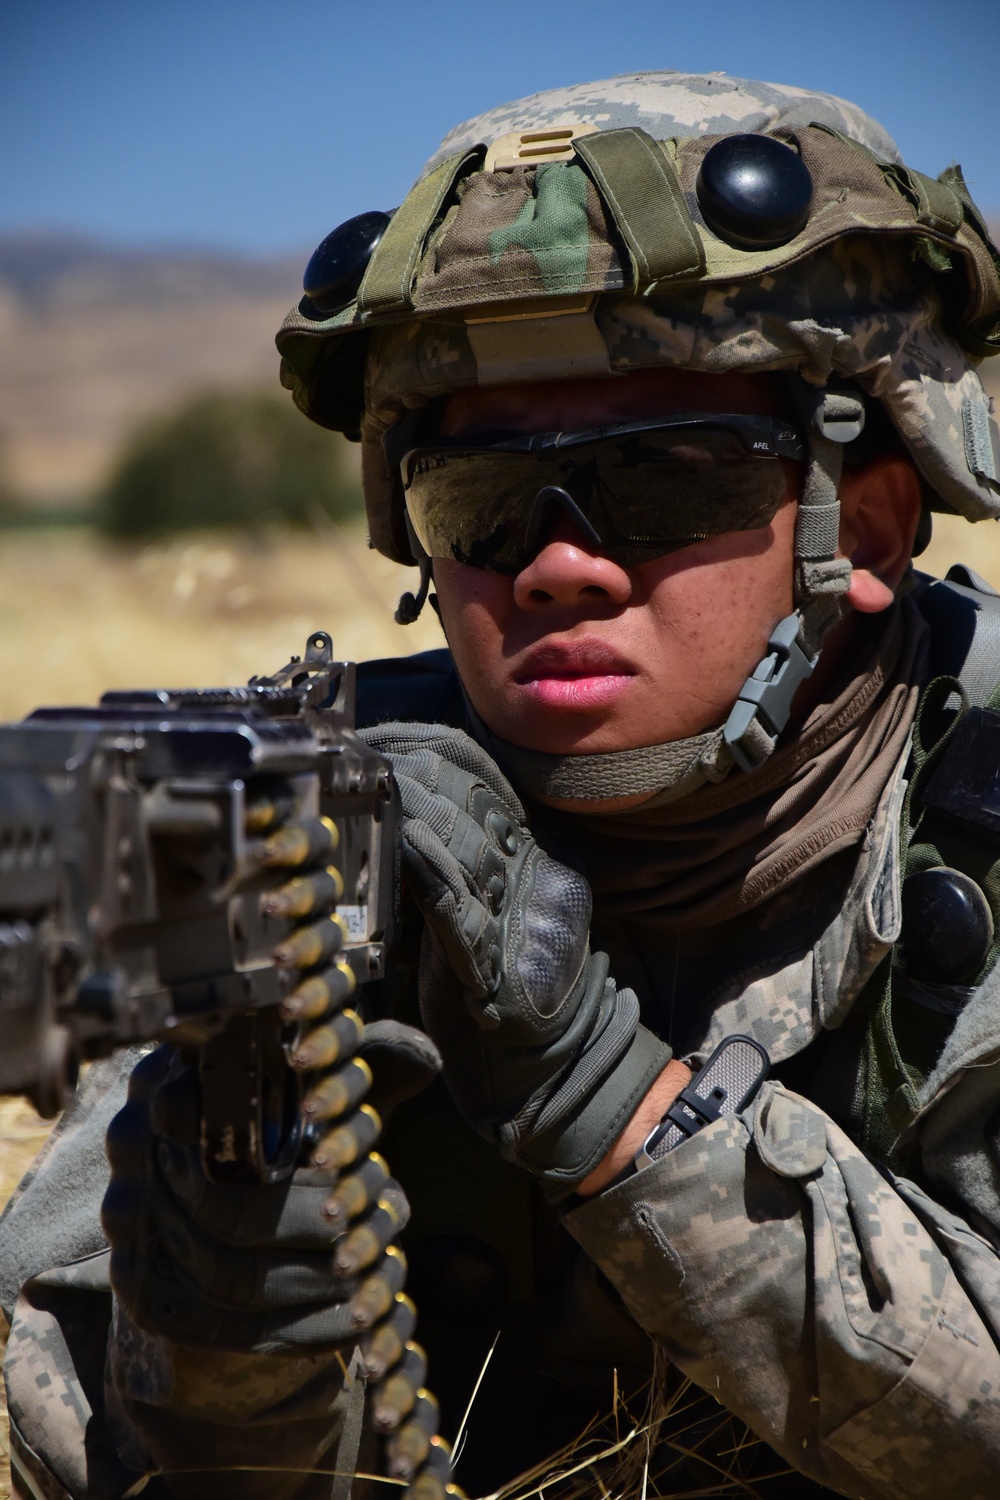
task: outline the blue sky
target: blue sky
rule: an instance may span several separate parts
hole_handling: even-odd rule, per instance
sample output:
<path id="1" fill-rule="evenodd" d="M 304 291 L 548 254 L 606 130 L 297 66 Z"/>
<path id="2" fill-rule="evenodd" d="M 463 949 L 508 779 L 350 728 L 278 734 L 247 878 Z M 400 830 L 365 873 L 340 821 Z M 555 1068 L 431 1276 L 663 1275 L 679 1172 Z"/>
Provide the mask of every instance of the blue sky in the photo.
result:
<path id="1" fill-rule="evenodd" d="M 0 231 L 60 227 L 127 242 L 217 245 L 254 252 L 310 249 L 334 224 L 367 208 L 392 208 L 447 129 L 485 107 L 544 88 L 639 69 L 713 70 L 816 87 L 848 97 L 874 113 L 896 138 L 908 163 L 932 173 L 959 159 L 982 207 L 1000 213 L 1000 101 L 995 81 L 1000 45 L 1000 0 L 838 0 L 835 4 L 801 0 L 705 0 L 695 5 L 664 0 L 571 0 L 514 4 L 509 0 L 214 0 L 0 0 Z"/>

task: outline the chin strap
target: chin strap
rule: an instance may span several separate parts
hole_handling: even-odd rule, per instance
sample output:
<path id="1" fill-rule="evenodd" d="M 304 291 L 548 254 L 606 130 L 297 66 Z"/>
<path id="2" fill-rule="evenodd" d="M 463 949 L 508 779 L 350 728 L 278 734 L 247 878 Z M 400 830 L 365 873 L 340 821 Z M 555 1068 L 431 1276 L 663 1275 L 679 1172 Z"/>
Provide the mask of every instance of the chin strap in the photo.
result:
<path id="1" fill-rule="evenodd" d="M 522 795 L 566 803 L 614 801 L 626 797 L 640 797 L 650 809 L 687 796 L 704 784 L 721 782 L 731 770 L 734 762 L 722 741 L 722 731 L 718 728 L 675 741 L 621 751 L 561 755 L 524 749 L 500 738 L 487 727 L 465 693 L 465 700 L 474 735 Z"/>
<path id="2" fill-rule="evenodd" d="M 855 392 L 813 388 L 795 374 L 789 384 L 796 405 L 808 424 L 809 463 L 798 512 L 794 546 L 796 611 L 778 622 L 768 642 L 768 651 L 743 686 L 723 730 L 723 740 L 740 769 L 751 773 L 767 760 L 788 720 L 796 691 L 814 670 L 825 634 L 843 615 L 843 596 L 851 584 L 851 562 L 836 557 L 839 539 L 840 507 L 838 493 L 843 463 L 843 446 L 861 434 L 865 418 L 864 400 Z"/>

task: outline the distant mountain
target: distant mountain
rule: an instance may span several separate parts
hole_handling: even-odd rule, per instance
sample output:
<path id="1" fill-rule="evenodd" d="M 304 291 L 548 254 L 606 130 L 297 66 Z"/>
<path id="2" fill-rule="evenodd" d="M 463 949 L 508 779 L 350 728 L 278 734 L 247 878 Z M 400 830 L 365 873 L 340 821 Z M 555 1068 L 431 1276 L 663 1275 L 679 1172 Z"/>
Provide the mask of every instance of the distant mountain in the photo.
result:
<path id="1" fill-rule="evenodd" d="M 0 479 L 29 502 L 67 504 L 84 499 L 103 478 L 121 442 L 135 424 L 178 403 L 197 390 L 254 386 L 279 391 L 274 334 L 285 314 L 301 295 L 301 276 L 308 255 L 258 258 L 218 250 L 123 246 L 65 233 L 0 234 Z"/>
<path id="2" fill-rule="evenodd" d="M 223 304 L 285 297 L 289 304 L 301 293 L 301 276 L 309 252 L 299 256 L 257 258 L 219 250 L 196 248 L 127 247 L 71 234 L 22 232 L 0 236 L 0 299 L 33 313 L 86 312 L 114 306 L 151 308 L 190 307 L 200 303 Z"/>

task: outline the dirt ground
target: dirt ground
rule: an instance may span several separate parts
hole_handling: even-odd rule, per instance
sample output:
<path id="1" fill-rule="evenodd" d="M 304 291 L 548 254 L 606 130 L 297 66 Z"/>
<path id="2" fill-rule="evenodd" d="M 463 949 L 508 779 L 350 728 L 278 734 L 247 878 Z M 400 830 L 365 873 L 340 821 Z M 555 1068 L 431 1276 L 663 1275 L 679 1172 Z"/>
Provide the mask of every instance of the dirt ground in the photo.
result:
<path id="1" fill-rule="evenodd" d="M 362 530 L 331 530 L 323 535 L 277 536 L 253 542 L 225 537 L 190 538 L 142 549 L 114 550 L 83 531 L 0 534 L 0 635 L 5 666 L 0 681 L 0 719 L 16 718 L 41 703 L 92 702 L 104 688 L 153 685 L 190 686 L 245 682 L 249 675 L 278 668 L 318 628 L 330 629 L 338 655 L 351 659 L 411 653 L 443 644 L 440 630 L 430 610 L 414 627 L 397 627 L 391 618 L 400 589 L 412 586 L 413 574 L 368 551 Z M 923 569 L 941 576 L 953 561 L 966 560 L 1000 589 L 1000 529 L 989 524 L 971 532 L 964 521 L 938 518 L 931 549 L 920 562 Z M 0 1100 L 0 1203 L 2 1207 L 51 1128 L 22 1100 Z M 0 1416 L 0 1500 L 9 1500 L 5 1423 Z"/>

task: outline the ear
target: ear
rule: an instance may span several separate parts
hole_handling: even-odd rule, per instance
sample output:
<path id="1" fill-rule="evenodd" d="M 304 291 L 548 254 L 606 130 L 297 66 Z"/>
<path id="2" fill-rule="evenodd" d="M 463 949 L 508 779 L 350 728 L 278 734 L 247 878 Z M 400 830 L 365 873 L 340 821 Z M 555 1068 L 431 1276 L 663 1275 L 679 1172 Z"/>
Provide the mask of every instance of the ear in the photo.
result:
<path id="1" fill-rule="evenodd" d="M 900 453 L 882 454 L 858 470 L 844 472 L 839 489 L 841 512 L 839 555 L 849 558 L 854 569 L 847 599 L 855 610 L 864 613 L 876 613 L 888 608 L 910 561 L 921 507 L 921 485 L 913 464 Z"/>

